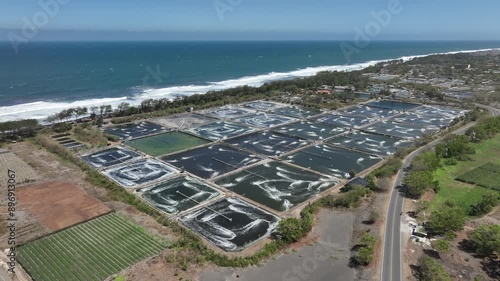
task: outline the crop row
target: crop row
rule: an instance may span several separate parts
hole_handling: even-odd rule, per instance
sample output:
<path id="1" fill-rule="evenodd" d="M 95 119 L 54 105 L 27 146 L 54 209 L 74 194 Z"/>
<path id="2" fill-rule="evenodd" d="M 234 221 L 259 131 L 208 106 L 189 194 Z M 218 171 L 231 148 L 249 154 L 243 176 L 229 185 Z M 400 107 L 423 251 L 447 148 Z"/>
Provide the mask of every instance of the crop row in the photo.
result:
<path id="1" fill-rule="evenodd" d="M 473 184 L 484 187 L 493 189 L 500 190 L 500 165 L 497 165 L 489 163 L 479 167 L 463 174 L 458 177 L 457 180 L 467 183 Z"/>
<path id="2" fill-rule="evenodd" d="M 91 280 L 101 280 L 163 250 L 166 246 L 154 237 L 148 234 L 137 226 L 130 223 L 115 214 L 110 214 L 73 227 L 32 242 L 19 248 L 19 260 L 26 269 L 36 281 L 43 280 L 80 280 L 84 281 Z"/>

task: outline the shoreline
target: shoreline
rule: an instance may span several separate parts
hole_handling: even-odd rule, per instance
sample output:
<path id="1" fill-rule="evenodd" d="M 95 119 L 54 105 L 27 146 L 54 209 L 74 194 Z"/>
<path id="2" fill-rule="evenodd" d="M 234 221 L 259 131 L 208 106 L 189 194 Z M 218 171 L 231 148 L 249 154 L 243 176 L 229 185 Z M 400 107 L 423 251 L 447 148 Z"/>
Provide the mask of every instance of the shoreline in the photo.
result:
<path id="1" fill-rule="evenodd" d="M 244 86 L 259 87 L 266 83 L 276 81 L 294 79 L 307 77 L 311 77 L 322 71 L 359 71 L 380 63 L 400 60 L 407 61 L 417 58 L 427 57 L 435 55 L 450 55 L 462 53 L 473 53 L 498 51 L 500 48 L 490 48 L 486 49 L 466 50 L 440 53 L 432 53 L 423 55 L 407 56 L 382 60 L 375 60 L 349 65 L 336 65 L 328 66 L 308 67 L 287 72 L 272 72 L 265 74 L 244 77 L 216 82 L 212 82 L 207 85 L 197 85 L 175 86 L 163 88 L 150 89 L 146 89 L 141 93 L 134 96 L 126 96 L 114 98 L 102 97 L 104 98 L 82 100 L 70 102 L 60 102 L 40 101 L 7 106 L 0 106 L 0 122 L 12 121 L 26 119 L 36 119 L 40 121 L 50 115 L 68 108 L 81 107 L 87 107 L 105 105 L 112 105 L 114 109 L 119 104 L 123 102 L 129 103 L 133 106 L 137 106 L 143 101 L 147 99 L 163 99 L 161 98 L 173 99 L 178 96 L 187 96 L 195 94 L 204 94 L 210 91 L 219 91 Z"/>

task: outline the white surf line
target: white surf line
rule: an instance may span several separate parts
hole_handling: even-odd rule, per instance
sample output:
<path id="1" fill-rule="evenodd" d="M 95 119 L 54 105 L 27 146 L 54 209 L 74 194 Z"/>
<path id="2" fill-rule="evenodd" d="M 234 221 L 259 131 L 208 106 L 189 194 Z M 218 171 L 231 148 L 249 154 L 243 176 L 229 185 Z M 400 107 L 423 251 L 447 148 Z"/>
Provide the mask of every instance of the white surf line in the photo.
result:
<path id="1" fill-rule="evenodd" d="M 232 222 L 232 218 L 230 218 L 219 212 L 207 206 L 201 206 L 204 208 L 208 209 L 213 212 L 227 219 Z M 184 194 L 178 190 L 175 192 L 187 198 L 188 199 L 193 201 L 199 205 L 201 205 L 201 202 L 199 202 L 191 197 Z"/>
<path id="2" fill-rule="evenodd" d="M 261 178 L 265 180 L 269 180 L 268 179 L 262 176 L 255 173 L 251 172 L 247 170 L 242 169 L 246 167 L 238 167 L 225 162 L 216 158 L 212 158 L 212 160 L 216 161 L 231 167 L 236 168 L 234 169 L 239 170 L 241 169 L 241 171 L 246 172 L 253 175 Z"/>

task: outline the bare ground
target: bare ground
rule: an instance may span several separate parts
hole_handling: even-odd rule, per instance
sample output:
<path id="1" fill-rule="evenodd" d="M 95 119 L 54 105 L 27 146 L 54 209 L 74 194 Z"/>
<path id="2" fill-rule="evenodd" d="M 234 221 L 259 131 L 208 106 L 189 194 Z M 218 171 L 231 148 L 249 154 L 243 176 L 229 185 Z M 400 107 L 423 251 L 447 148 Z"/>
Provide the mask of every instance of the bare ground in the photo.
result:
<path id="1" fill-rule="evenodd" d="M 477 256 L 473 253 L 469 253 L 461 246 L 463 242 L 473 230 L 481 224 L 500 224 L 500 207 L 497 207 L 493 212 L 481 218 L 473 219 L 467 222 L 463 231 L 457 233 L 454 241 L 450 242 L 450 251 L 447 253 L 442 253 L 438 254 L 434 252 L 430 246 L 422 243 L 416 243 L 409 240 L 409 234 L 405 235 L 404 256 L 405 261 L 404 268 L 405 280 L 416 281 L 417 279 L 414 275 L 419 258 L 423 255 L 428 255 L 438 259 L 439 263 L 444 267 L 445 271 L 451 275 L 452 280 L 473 281 L 475 277 L 479 276 L 481 281 L 491 281 L 498 280 L 499 276 L 490 272 L 494 266 L 499 271 L 500 265 L 496 262 L 489 262 Z M 405 212 L 416 210 L 416 202 L 411 200 L 405 199 Z M 426 195 L 426 197 L 431 199 L 432 195 Z"/>
<path id="2" fill-rule="evenodd" d="M 96 199 L 87 195 L 84 191 L 71 184 L 60 182 L 47 182 L 49 183 L 36 184 L 25 186 L 18 189 L 17 193 L 17 197 L 20 202 L 20 207 L 28 210 L 42 223 L 52 232 L 86 221 L 98 216 L 111 212 L 110 208 L 106 206 Z"/>

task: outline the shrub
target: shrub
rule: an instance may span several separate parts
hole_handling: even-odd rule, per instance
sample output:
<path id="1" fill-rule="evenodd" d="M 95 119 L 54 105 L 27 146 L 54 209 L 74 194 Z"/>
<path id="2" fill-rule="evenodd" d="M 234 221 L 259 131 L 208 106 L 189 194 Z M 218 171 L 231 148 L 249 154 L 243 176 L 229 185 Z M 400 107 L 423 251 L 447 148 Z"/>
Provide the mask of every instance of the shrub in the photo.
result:
<path id="1" fill-rule="evenodd" d="M 433 259 L 425 255 L 423 255 L 420 259 L 418 264 L 419 268 L 418 273 L 419 280 L 424 281 L 451 281 L 451 278 L 448 273 L 446 273 L 441 265 Z"/>
<path id="2" fill-rule="evenodd" d="M 277 231 L 280 235 L 280 239 L 286 242 L 287 243 L 291 243 L 296 242 L 303 236 L 302 227 L 301 221 L 296 218 L 289 218 L 281 220 L 278 226 Z"/>
<path id="3" fill-rule="evenodd" d="M 481 255 L 486 256 L 494 256 L 500 254 L 500 225 L 496 224 L 489 224 L 487 225 L 481 225 L 471 233 L 469 237 L 469 241 L 471 245 L 475 252 Z"/>

